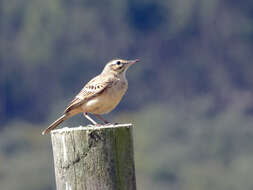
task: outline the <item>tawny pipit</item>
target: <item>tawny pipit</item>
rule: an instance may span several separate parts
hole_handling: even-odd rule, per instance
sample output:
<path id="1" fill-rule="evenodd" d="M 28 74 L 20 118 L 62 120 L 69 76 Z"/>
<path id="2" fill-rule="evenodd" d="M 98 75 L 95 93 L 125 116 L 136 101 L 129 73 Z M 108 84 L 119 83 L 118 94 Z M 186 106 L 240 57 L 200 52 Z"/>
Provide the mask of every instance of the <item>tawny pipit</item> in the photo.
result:
<path id="1" fill-rule="evenodd" d="M 55 128 L 64 121 L 69 118 L 79 113 L 83 113 L 86 118 L 94 125 L 98 125 L 98 123 L 93 120 L 88 114 L 89 113 L 94 114 L 97 118 L 105 123 L 110 123 L 100 116 L 100 114 L 105 114 L 113 110 L 118 104 L 127 90 L 128 84 L 127 80 L 125 75 L 128 67 L 140 60 L 127 60 L 117 59 L 113 60 L 106 64 L 101 74 L 97 76 L 87 83 L 83 88 L 71 102 L 64 112 L 64 114 L 50 125 L 49 127 L 42 132 L 43 135 L 48 133 Z"/>

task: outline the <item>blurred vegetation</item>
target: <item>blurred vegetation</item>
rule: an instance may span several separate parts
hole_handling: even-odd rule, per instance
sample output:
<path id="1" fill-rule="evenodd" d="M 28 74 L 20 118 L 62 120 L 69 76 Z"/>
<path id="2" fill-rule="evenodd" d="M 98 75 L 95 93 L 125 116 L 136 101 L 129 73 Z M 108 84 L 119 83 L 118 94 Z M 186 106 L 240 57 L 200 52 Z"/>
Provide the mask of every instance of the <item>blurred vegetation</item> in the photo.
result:
<path id="1" fill-rule="evenodd" d="M 139 189 L 185 189 L 189 190 L 204 189 L 232 190 L 237 189 L 249 190 L 253 188 L 251 177 L 253 173 L 253 152 L 251 148 L 253 141 L 252 117 L 253 113 L 252 95 L 253 87 L 253 63 L 253 3 L 249 0 L 242 1 L 226 0 L 221 1 L 179 0 L 100 1 L 80 0 L 69 1 L 61 0 L 0 0 L 0 155 L 0 184 L 3 189 L 21 190 L 34 189 L 48 190 L 55 189 L 53 170 L 53 162 L 49 137 L 40 137 L 40 132 L 64 110 L 65 106 L 87 81 L 100 72 L 106 62 L 116 57 L 133 59 L 138 57 L 142 61 L 128 71 L 129 91 L 117 109 L 106 117 L 118 122 L 133 122 L 135 126 L 135 148 L 137 181 Z M 63 124 L 74 126 L 87 122 L 80 115 Z"/>

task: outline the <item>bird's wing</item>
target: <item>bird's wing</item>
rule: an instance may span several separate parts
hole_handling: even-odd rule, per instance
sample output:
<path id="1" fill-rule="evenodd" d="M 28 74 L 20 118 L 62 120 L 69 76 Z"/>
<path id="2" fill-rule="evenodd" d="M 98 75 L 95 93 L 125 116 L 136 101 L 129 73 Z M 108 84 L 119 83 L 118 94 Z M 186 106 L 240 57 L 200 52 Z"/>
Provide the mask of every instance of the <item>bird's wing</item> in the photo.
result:
<path id="1" fill-rule="evenodd" d="M 111 78 L 105 77 L 97 76 L 87 83 L 83 88 L 77 95 L 70 103 L 68 107 L 66 109 L 64 113 L 66 113 L 78 107 L 91 98 L 92 98 L 98 95 L 104 91 L 106 89 L 111 86 L 112 82 L 113 81 L 109 79 Z"/>

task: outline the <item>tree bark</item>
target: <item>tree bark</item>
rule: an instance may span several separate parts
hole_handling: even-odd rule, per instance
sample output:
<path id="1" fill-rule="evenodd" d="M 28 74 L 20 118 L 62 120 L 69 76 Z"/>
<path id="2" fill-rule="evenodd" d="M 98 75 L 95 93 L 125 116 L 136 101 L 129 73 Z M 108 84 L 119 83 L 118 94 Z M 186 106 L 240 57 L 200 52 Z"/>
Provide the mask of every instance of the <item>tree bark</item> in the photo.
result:
<path id="1" fill-rule="evenodd" d="M 94 127 L 91 126 L 74 128 L 66 128 L 55 130 L 51 132 L 52 145 L 53 149 L 56 181 L 57 190 L 132 190 L 136 190 L 135 168 L 134 163 L 133 147 L 132 124 L 119 124 L 115 125 Z"/>

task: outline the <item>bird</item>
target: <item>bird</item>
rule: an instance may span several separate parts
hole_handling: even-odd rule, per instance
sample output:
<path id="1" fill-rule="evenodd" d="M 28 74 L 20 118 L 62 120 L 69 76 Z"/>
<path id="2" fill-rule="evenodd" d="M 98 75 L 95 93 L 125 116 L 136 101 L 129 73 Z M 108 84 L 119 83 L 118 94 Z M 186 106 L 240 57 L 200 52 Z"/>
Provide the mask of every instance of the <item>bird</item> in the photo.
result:
<path id="1" fill-rule="evenodd" d="M 126 78 L 126 72 L 130 66 L 134 64 L 139 61 L 139 59 L 131 60 L 115 59 L 108 62 L 101 73 L 89 81 L 81 90 L 69 104 L 65 110 L 62 116 L 55 121 L 47 128 L 43 130 L 42 135 L 48 134 L 52 130 L 54 129 L 66 120 L 76 115 L 81 113 L 94 125 L 101 125 L 91 118 L 88 114 L 94 115 L 95 117 L 103 122 L 103 124 L 111 124 L 100 115 L 102 114 L 106 114 L 112 111 L 119 103 L 126 92 L 128 87 L 128 82 Z"/>

